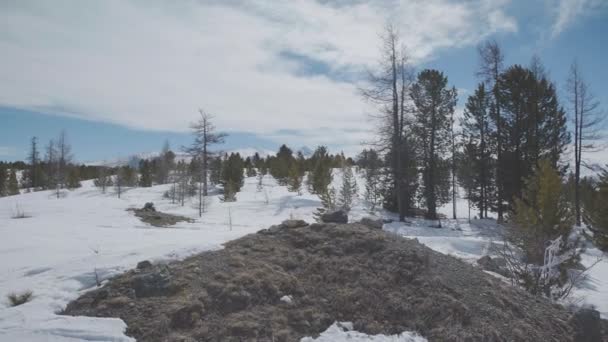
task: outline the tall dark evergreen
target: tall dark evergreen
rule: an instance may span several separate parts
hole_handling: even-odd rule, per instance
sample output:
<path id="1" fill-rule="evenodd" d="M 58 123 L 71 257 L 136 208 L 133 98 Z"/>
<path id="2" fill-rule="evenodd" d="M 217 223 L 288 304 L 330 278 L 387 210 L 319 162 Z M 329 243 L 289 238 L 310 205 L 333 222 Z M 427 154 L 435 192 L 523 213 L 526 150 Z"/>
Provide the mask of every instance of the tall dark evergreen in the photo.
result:
<path id="1" fill-rule="evenodd" d="M 222 184 L 224 188 L 224 201 L 236 201 L 236 193 L 239 192 L 244 183 L 244 162 L 239 153 L 231 153 L 223 163 L 222 168 Z"/>
<path id="2" fill-rule="evenodd" d="M 142 187 L 151 187 L 152 185 L 152 172 L 151 168 L 150 161 L 146 160 L 140 160 L 139 167 L 140 177 L 139 182 L 139 186 Z"/>
<path id="3" fill-rule="evenodd" d="M 485 84 L 479 84 L 474 94 L 468 98 L 461 123 L 464 142 L 464 159 L 463 163 L 471 165 L 463 165 L 463 167 L 467 167 L 472 174 L 472 182 L 466 183 L 470 185 L 468 199 L 473 202 L 479 211 L 479 218 L 487 217 L 489 211 L 495 201 L 495 196 L 493 184 L 495 179 L 494 166 L 496 161 L 494 152 L 496 147 L 495 138 L 495 126 L 492 124 L 490 116 L 490 95 L 486 91 Z M 469 174 L 461 174 L 466 178 Z"/>
<path id="4" fill-rule="evenodd" d="M 504 143 L 502 152 L 504 161 L 503 169 L 503 178 L 497 180 L 502 189 L 505 201 L 511 206 L 515 197 L 520 197 L 524 186 L 524 180 L 532 175 L 533 171 L 540 160 L 546 160 L 550 162 L 552 167 L 556 167 L 562 154 L 569 142 L 569 136 L 566 130 L 566 124 L 565 113 L 559 105 L 555 89 L 552 83 L 545 78 L 538 79 L 532 71 L 519 65 L 515 65 L 507 69 L 501 76 L 499 80 L 499 94 L 502 105 L 501 119 L 503 128 L 500 134 L 500 140 Z"/>
<path id="5" fill-rule="evenodd" d="M 421 168 L 423 185 L 423 196 L 427 212 L 426 217 L 430 219 L 437 219 L 437 206 L 449 200 L 449 174 L 449 165 L 445 157 L 450 145 L 451 119 L 456 103 L 457 94 L 455 88 L 448 88 L 448 80 L 444 74 L 436 70 L 427 69 L 419 73 L 417 80 L 412 87 L 411 96 L 416 108 L 414 116 L 414 130 L 419 148 L 419 158 L 422 162 Z"/>
<path id="6" fill-rule="evenodd" d="M 40 165 L 40 155 L 38 147 L 37 137 L 32 137 L 31 140 L 30 151 L 28 155 L 29 168 L 24 175 L 26 178 L 26 185 L 34 191 L 41 186 L 41 181 L 42 179 Z"/>

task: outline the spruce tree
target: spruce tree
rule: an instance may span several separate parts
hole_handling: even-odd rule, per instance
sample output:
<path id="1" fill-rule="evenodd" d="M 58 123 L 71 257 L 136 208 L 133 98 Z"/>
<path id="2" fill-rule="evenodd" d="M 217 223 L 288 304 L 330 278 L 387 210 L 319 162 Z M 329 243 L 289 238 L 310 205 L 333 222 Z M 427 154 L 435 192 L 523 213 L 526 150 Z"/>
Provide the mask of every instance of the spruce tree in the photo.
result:
<path id="1" fill-rule="evenodd" d="M 10 173 L 7 184 L 7 195 L 9 196 L 16 195 L 20 194 L 18 181 L 17 179 L 16 172 L 14 168 L 11 168 Z"/>
<path id="2" fill-rule="evenodd" d="M 341 170 L 342 176 L 342 183 L 339 192 L 337 200 L 337 207 L 346 212 L 350 211 L 357 197 L 358 193 L 358 189 L 355 178 L 353 173 L 352 168 L 345 163 Z"/>
<path id="3" fill-rule="evenodd" d="M 369 150 L 364 150 L 359 156 L 357 163 L 358 166 L 364 174 L 365 184 L 365 200 L 369 206 L 370 212 L 375 212 L 376 208 L 381 202 L 381 171 L 382 163 L 378 154 L 375 150 L 371 149 Z"/>
<path id="4" fill-rule="evenodd" d="M 232 201 L 236 200 L 235 194 L 239 192 L 244 182 L 244 173 L 243 175 L 244 162 L 238 153 L 231 153 L 222 166 L 222 183 L 224 187 L 224 201 Z"/>

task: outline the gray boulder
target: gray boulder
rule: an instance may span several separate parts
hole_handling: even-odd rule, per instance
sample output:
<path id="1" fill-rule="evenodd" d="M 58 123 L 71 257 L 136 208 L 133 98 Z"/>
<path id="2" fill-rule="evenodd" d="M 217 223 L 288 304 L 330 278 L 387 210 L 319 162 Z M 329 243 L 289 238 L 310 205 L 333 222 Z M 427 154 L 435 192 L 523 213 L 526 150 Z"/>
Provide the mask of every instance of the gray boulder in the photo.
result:
<path id="1" fill-rule="evenodd" d="M 344 224 L 348 223 L 348 216 L 346 212 L 342 210 L 336 210 L 338 211 L 328 212 L 321 215 L 321 220 L 325 223 L 335 223 Z"/>
<path id="2" fill-rule="evenodd" d="M 481 267 L 484 270 L 496 273 L 507 277 L 509 276 L 509 272 L 506 267 L 506 261 L 502 258 L 497 257 L 493 258 L 487 255 L 486 255 L 477 260 L 477 262 Z"/>
<path id="3" fill-rule="evenodd" d="M 580 342 L 602 342 L 601 319 L 599 311 L 591 308 L 582 308 L 575 313 L 570 320 L 570 322 L 574 327 L 574 340 Z"/>
<path id="4" fill-rule="evenodd" d="M 308 223 L 303 220 L 299 220 L 291 219 L 290 220 L 286 220 L 281 223 L 281 228 L 297 228 L 304 227 L 308 226 Z"/>

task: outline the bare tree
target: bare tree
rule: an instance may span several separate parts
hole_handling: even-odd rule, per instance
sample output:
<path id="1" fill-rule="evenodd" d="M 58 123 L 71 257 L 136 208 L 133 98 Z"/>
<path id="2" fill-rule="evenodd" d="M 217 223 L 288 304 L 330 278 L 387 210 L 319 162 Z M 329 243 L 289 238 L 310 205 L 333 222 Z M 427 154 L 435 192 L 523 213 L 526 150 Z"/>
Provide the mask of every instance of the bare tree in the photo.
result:
<path id="1" fill-rule="evenodd" d="M 31 137 L 31 147 L 30 152 L 28 156 L 28 160 L 30 164 L 30 168 L 29 172 L 28 177 L 29 184 L 28 184 L 32 191 L 35 191 L 39 185 L 40 179 L 38 179 L 39 173 L 38 169 L 40 160 L 37 141 L 37 137 Z"/>
<path id="2" fill-rule="evenodd" d="M 478 77 L 482 78 L 492 93 L 491 110 L 491 116 L 496 126 L 495 130 L 496 134 L 496 154 L 497 160 L 495 172 L 497 187 L 497 212 L 498 220 L 502 222 L 504 208 L 503 204 L 505 199 L 504 192 L 504 169 L 502 131 L 501 106 L 498 81 L 504 67 L 504 56 L 500 47 L 496 41 L 490 40 L 479 46 L 478 51 L 480 58 L 480 62 L 479 69 L 477 73 Z"/>
<path id="3" fill-rule="evenodd" d="M 408 59 L 404 49 L 401 45 L 398 32 L 393 25 L 388 24 L 382 36 L 381 59 L 379 65 L 379 69 L 376 73 L 370 72 L 368 86 L 360 90 L 362 97 L 369 102 L 378 106 L 380 113 L 372 117 L 378 122 L 377 140 L 373 144 L 380 153 L 390 154 L 390 170 L 396 197 L 396 205 L 400 221 L 404 221 L 408 207 L 407 198 L 412 194 L 408 194 L 404 179 L 404 168 L 403 153 L 407 142 L 405 129 L 407 113 L 411 110 L 409 102 L 409 93 L 412 80 L 412 71 L 408 64 Z"/>
<path id="4" fill-rule="evenodd" d="M 198 191 L 199 195 L 199 216 L 202 216 L 203 210 L 203 205 L 204 201 L 203 197 L 208 195 L 209 162 L 214 154 L 210 149 L 211 145 L 223 143 L 227 134 L 216 132 L 216 128 L 212 122 L 213 116 L 199 108 L 200 118 L 198 121 L 191 124 L 191 128 L 195 137 L 194 141 L 190 147 L 184 147 L 183 150 L 192 156 L 198 158 L 201 162 L 201 174 Z"/>
<path id="5" fill-rule="evenodd" d="M 60 195 L 60 189 L 64 187 L 67 181 L 68 167 L 72 160 L 71 147 L 68 142 L 67 137 L 65 130 L 62 130 L 60 134 L 56 144 L 57 152 L 57 174 L 56 195 L 58 199 Z"/>
<path id="6" fill-rule="evenodd" d="M 574 170 L 575 192 L 575 202 L 576 224 L 581 226 L 580 174 L 581 176 L 581 166 L 589 166 L 584 162 L 583 153 L 597 151 L 604 146 L 598 146 L 598 141 L 603 137 L 601 131 L 605 118 L 602 112 L 598 110 L 600 104 L 591 93 L 588 85 L 583 78 L 576 61 L 571 66 L 566 88 L 568 95 L 568 99 L 571 105 L 571 114 L 574 125 L 574 147 L 575 161 Z"/>

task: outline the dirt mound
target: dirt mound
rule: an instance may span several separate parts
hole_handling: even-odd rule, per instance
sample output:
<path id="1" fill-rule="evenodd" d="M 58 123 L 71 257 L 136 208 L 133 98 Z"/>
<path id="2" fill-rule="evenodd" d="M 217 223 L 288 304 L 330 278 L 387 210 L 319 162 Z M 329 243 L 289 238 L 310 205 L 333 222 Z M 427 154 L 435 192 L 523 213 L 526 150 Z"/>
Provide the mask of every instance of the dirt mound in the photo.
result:
<path id="1" fill-rule="evenodd" d="M 335 321 L 351 321 L 356 330 L 372 334 L 394 334 L 413 330 L 432 341 L 571 341 L 574 333 L 570 321 L 571 315 L 561 307 L 511 287 L 473 267 L 456 259 L 433 251 L 414 240 L 408 240 L 362 224 L 306 224 L 297 221 L 273 227 L 228 243 L 223 250 L 203 253 L 184 260 L 166 265 L 146 265 L 114 278 L 103 288 L 88 293 L 68 305 L 64 314 L 122 318 L 128 325 L 127 333 L 142 341 L 296 341 L 305 336 L 315 336 L 325 330 Z"/>

